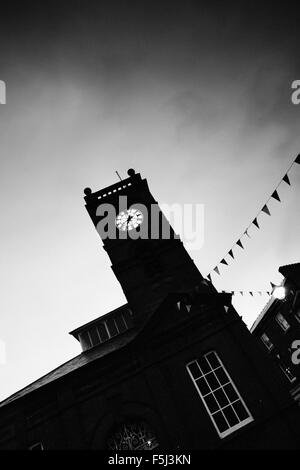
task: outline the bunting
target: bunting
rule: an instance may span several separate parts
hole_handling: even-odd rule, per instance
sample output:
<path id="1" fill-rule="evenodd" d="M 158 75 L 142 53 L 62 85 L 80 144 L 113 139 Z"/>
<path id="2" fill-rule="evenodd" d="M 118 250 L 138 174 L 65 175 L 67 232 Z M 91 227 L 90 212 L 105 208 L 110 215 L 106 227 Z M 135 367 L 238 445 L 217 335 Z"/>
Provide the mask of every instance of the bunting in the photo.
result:
<path id="1" fill-rule="evenodd" d="M 236 244 L 238 245 L 243 249 L 244 248 L 240 239 L 239 239 Z"/>
<path id="2" fill-rule="evenodd" d="M 258 222 L 258 217 L 261 213 L 265 213 L 266 215 L 271 216 L 270 210 L 268 206 L 269 201 L 273 198 L 279 202 L 281 202 L 278 192 L 278 188 L 283 181 L 291 186 L 290 180 L 288 174 L 293 164 L 300 164 L 300 155 L 299 153 L 290 166 L 285 174 L 276 187 L 273 191 L 271 195 L 258 213 L 246 229 L 242 233 L 242 234 L 227 253 L 215 267 L 206 277 L 211 281 L 211 274 L 214 272 L 219 275 L 221 275 L 219 268 L 221 264 L 228 266 L 228 262 L 225 257 L 228 255 L 235 261 L 234 251 L 233 251 L 236 246 L 238 246 L 243 249 L 245 248 L 242 242 L 242 238 L 246 236 L 249 238 L 251 238 L 248 232 L 251 226 L 255 226 L 260 230 L 260 226 Z"/>
<path id="3" fill-rule="evenodd" d="M 268 205 L 264 205 L 264 207 L 260 210 L 270 216 L 271 215 L 269 210 L 267 206 Z"/>
<path id="4" fill-rule="evenodd" d="M 276 189 L 271 196 L 273 198 L 280 202 L 281 202 L 280 198 Z"/>
<path id="5" fill-rule="evenodd" d="M 241 296 L 249 295 L 252 297 L 254 297 L 258 295 L 261 296 L 264 294 L 264 295 L 268 295 L 270 296 L 272 295 L 272 291 L 257 291 L 253 290 L 251 291 L 247 290 L 245 291 L 222 291 L 222 293 L 228 293 L 234 296 L 240 295 Z"/>

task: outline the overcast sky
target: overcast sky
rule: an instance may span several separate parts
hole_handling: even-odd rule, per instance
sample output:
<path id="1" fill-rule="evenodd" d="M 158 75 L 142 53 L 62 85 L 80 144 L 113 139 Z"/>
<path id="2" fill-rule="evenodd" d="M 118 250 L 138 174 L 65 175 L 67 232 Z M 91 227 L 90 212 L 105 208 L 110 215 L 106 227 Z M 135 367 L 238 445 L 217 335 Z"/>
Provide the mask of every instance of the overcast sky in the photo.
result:
<path id="1" fill-rule="evenodd" d="M 111 270 L 109 260 L 84 207 L 83 190 L 88 185 L 94 191 L 116 182 L 115 169 L 124 177 L 128 168 L 133 167 L 147 179 L 154 197 L 161 203 L 204 203 L 204 246 L 189 253 L 205 277 L 225 255 L 268 198 L 300 150 L 300 107 L 291 103 L 291 82 L 300 78 L 299 19 L 292 5 L 279 8 L 276 3 L 264 2 L 264 6 L 240 2 L 223 5 L 219 2 L 181 1 L 74 1 L 24 2 L 22 10 L 13 2 L 1 8 L 0 29 L 0 77 L 7 85 L 7 103 L 0 106 L 0 207 L 1 211 L 0 336 L 6 347 L 6 361 L 0 365 L 0 400 L 16 391 L 80 352 L 79 344 L 67 332 L 126 302 L 122 291 Z M 284 183 L 278 189 L 282 204 L 274 200 L 269 205 L 272 216 L 260 215 L 260 230 L 252 228 L 244 250 L 236 249 L 236 260 L 227 267 L 222 265 L 220 278 L 214 274 L 213 279 L 218 290 L 269 290 L 269 281 L 280 282 L 279 266 L 299 261 L 300 193 L 300 165 L 294 165 L 290 172 L 291 187 Z M 249 327 L 267 300 L 266 296 L 254 298 L 248 296 L 234 299 L 234 304 Z"/>

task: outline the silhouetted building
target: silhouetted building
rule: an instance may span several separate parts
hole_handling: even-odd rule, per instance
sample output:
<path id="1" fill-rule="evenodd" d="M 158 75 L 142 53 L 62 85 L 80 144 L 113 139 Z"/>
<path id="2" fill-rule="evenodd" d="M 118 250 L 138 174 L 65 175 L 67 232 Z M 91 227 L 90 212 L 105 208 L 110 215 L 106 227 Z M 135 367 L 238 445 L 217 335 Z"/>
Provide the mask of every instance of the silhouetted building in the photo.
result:
<path id="1" fill-rule="evenodd" d="M 284 280 L 280 288 L 275 288 L 274 293 L 260 315 L 254 323 L 251 329 L 252 334 L 260 339 L 270 360 L 275 363 L 286 379 L 286 386 L 294 398 L 300 401 L 300 392 L 299 388 L 300 382 L 300 284 L 300 263 L 280 267 L 279 272 L 284 276 Z M 276 290 L 280 291 L 276 296 Z"/>
<path id="2" fill-rule="evenodd" d="M 264 353 L 262 344 L 247 329 L 241 318 L 233 308 L 230 294 L 218 293 L 211 283 L 204 279 L 162 213 L 148 188 L 147 181 L 130 169 L 126 179 L 93 194 L 89 188 L 84 191 L 87 211 L 103 240 L 104 248 L 111 259 L 113 271 L 122 287 L 127 300 L 126 304 L 70 332 L 81 343 L 82 353 L 0 403 L 0 449 L 156 449 L 259 449 L 298 448 L 300 443 L 298 430 L 299 410 L 285 389 L 285 379 Z M 126 206 L 119 208 L 120 196 L 127 196 Z"/>

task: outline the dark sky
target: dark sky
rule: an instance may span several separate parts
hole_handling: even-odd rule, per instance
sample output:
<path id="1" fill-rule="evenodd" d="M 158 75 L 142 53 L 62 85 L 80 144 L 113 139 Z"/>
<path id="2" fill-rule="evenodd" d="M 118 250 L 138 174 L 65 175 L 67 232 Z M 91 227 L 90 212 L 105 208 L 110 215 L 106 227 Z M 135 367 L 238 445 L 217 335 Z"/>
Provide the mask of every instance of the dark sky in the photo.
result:
<path id="1" fill-rule="evenodd" d="M 300 78 L 300 16 L 293 2 L 230 2 L 111 0 L 106 2 L 96 1 L 7 2 L 1 5 L 0 26 L 0 79 L 7 83 L 7 103 L 0 106 L 0 210 L 1 248 L 0 343 L 6 346 L 6 362 L 0 365 L 0 394 L 3 398 L 78 353 L 80 348 L 67 332 L 122 304 L 125 300 L 83 205 L 83 188 L 87 186 L 97 190 L 116 182 L 115 169 L 124 177 L 131 166 L 147 177 L 154 196 L 160 203 L 204 204 L 204 247 L 190 253 L 203 275 L 207 275 L 228 251 L 265 202 L 300 150 L 300 107 L 291 103 L 291 82 Z M 261 216 L 261 230 L 251 229 L 251 238 L 245 242 L 245 251 L 236 251 L 236 261 L 213 278 L 217 288 L 228 290 L 269 290 L 269 281 L 281 281 L 276 272 L 281 265 L 299 261 L 300 195 L 300 165 L 289 173 L 292 186 L 283 185 L 278 189 L 283 202 L 271 201 L 271 217 Z M 252 323 L 267 299 L 249 299 L 236 300 L 236 307 L 248 325 Z"/>

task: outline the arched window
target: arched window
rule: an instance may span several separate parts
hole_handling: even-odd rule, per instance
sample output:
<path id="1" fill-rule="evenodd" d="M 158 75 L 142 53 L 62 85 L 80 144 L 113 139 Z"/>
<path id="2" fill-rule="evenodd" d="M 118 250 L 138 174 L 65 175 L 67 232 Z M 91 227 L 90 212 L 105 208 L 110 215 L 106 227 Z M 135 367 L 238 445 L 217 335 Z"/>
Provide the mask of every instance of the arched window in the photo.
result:
<path id="1" fill-rule="evenodd" d="M 130 422 L 122 425 L 118 428 L 113 433 L 107 440 L 107 448 L 111 450 L 151 450 L 158 447 L 158 442 L 153 432 L 149 429 L 148 425 L 144 422 Z"/>

